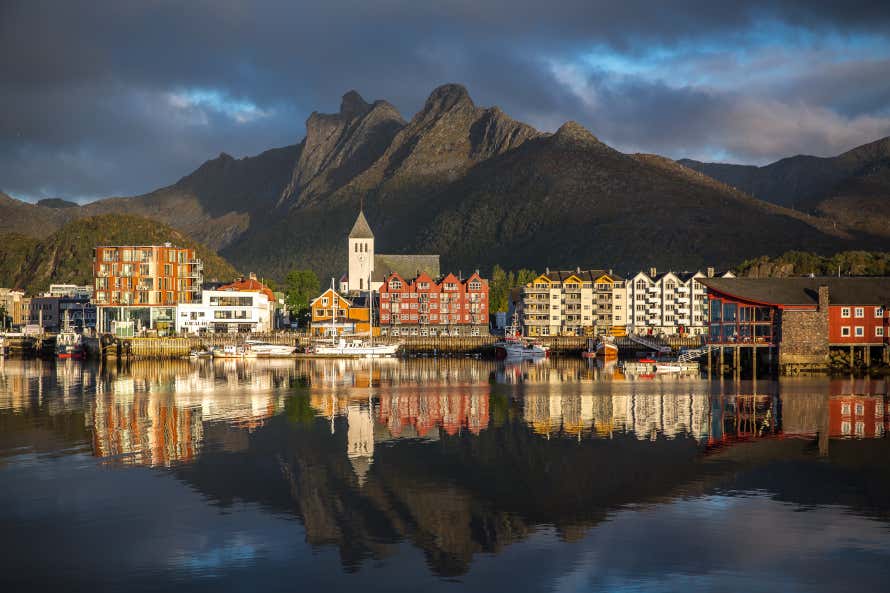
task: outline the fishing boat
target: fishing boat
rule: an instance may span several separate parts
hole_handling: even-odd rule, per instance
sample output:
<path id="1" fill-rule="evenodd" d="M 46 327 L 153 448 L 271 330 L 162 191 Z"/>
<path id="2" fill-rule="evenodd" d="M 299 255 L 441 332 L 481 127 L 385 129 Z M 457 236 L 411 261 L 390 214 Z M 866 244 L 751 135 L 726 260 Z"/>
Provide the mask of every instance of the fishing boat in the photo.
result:
<path id="1" fill-rule="evenodd" d="M 534 340 L 522 336 L 518 320 L 518 313 L 514 313 L 512 324 L 505 329 L 505 335 L 503 339 L 494 344 L 495 354 L 498 359 L 514 361 L 517 360 L 536 360 L 549 357 L 550 352 L 548 347 Z"/>
<path id="2" fill-rule="evenodd" d="M 63 359 L 73 358 L 77 359 L 84 358 L 85 352 L 81 335 L 71 330 L 66 329 L 58 334 L 56 340 L 56 354 L 58 358 Z"/>
<path id="3" fill-rule="evenodd" d="M 619 349 L 612 336 L 600 336 L 598 339 L 588 338 L 587 347 L 582 353 L 582 358 L 593 358 L 610 361 L 617 360 Z"/>
<path id="4" fill-rule="evenodd" d="M 82 339 L 82 335 L 75 332 L 70 323 L 68 312 L 66 309 L 64 316 L 64 320 L 62 328 L 56 339 L 56 354 L 59 359 L 81 359 L 85 357 L 85 350 Z"/>
<path id="5" fill-rule="evenodd" d="M 289 357 L 295 354 L 295 346 L 275 344 L 254 340 L 248 340 L 244 343 L 249 346 L 251 351 L 255 353 L 257 357 Z"/>

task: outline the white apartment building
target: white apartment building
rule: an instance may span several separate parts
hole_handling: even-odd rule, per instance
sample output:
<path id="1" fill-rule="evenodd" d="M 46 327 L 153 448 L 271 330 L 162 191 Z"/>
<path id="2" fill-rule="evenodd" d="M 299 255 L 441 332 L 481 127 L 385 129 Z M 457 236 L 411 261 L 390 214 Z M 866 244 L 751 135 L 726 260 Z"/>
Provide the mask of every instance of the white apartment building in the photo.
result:
<path id="1" fill-rule="evenodd" d="M 716 276 L 713 268 L 708 268 L 705 273 L 698 271 L 694 273 L 684 272 L 680 273 L 668 272 L 659 274 L 655 268 L 651 268 L 648 273 L 642 271 L 628 280 L 626 292 L 627 304 L 627 332 L 639 335 L 703 335 L 707 333 L 709 316 L 707 289 L 696 279 Z M 730 272 L 724 272 L 717 277 L 731 278 L 735 276 Z"/>
<path id="2" fill-rule="evenodd" d="M 534 280 L 517 291 L 514 304 L 525 336 L 576 335 L 624 335 L 626 323 L 626 291 L 624 279 L 608 270 L 583 270 L 577 269 L 566 271 L 552 271 L 548 269 Z"/>
<path id="3" fill-rule="evenodd" d="M 262 292 L 230 290 L 206 290 L 201 293 L 201 303 L 180 304 L 176 305 L 175 326 L 177 332 L 197 334 L 202 332 L 217 333 L 258 332 L 262 333 L 271 331 L 274 312 L 274 302 L 270 302 L 268 296 Z"/>

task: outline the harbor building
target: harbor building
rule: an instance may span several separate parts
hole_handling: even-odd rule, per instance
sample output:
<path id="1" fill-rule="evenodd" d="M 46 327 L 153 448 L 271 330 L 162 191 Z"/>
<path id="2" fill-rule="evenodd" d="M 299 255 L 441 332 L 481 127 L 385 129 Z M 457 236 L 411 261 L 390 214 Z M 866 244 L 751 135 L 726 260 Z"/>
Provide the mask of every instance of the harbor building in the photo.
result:
<path id="1" fill-rule="evenodd" d="M 397 272 L 390 273 L 379 288 L 379 322 L 381 333 L 396 336 L 402 335 L 423 336 L 475 336 L 488 334 L 489 288 L 488 283 L 477 271 L 465 279 L 450 273 L 437 279 L 424 271 L 408 280 Z"/>
<path id="2" fill-rule="evenodd" d="M 398 254 L 392 255 L 375 253 L 375 238 L 364 214 L 361 210 L 348 236 L 348 272 L 340 281 L 340 292 L 344 294 L 357 293 L 370 290 L 378 291 L 386 278 L 394 273 L 404 277 L 413 277 L 422 272 L 434 278 L 440 276 L 440 262 L 439 255 Z"/>
<path id="3" fill-rule="evenodd" d="M 188 333 L 237 333 L 253 332 L 266 333 L 271 332 L 274 315 L 274 302 L 269 300 L 269 292 L 258 290 L 238 290 L 231 288 L 221 288 L 216 290 L 206 290 L 201 293 L 201 303 L 184 303 L 176 305 L 176 331 Z"/>
<path id="4" fill-rule="evenodd" d="M 610 270 L 595 269 L 585 270 L 552 271 L 548 268 L 545 272 L 515 292 L 514 307 L 518 314 L 524 335 L 528 336 L 585 335 L 605 335 L 622 336 L 626 334 L 627 314 L 627 290 L 624 279 Z"/>
<path id="5" fill-rule="evenodd" d="M 819 370 L 827 367 L 832 353 L 848 354 L 850 366 L 860 363 L 866 367 L 879 357 L 886 363 L 890 360 L 890 277 L 854 278 L 810 278 L 710 278 L 700 280 L 709 290 L 710 308 L 708 341 L 719 349 L 721 360 L 727 348 L 731 352 L 734 367 L 738 368 L 741 356 L 749 357 L 756 366 L 758 352 L 767 350 L 771 362 L 775 353 L 781 369 L 785 373 L 800 370 Z"/>
<path id="6" fill-rule="evenodd" d="M 637 335 L 706 335 L 708 326 L 708 306 L 707 288 L 699 281 L 704 278 L 735 278 L 731 271 L 717 274 L 713 268 L 707 268 L 707 272 L 683 273 L 666 272 L 659 274 L 654 267 L 647 272 L 641 271 L 630 279 L 627 284 L 627 332 Z"/>
<path id="7" fill-rule="evenodd" d="M 192 248 L 182 248 L 166 243 L 162 245 L 132 246 L 101 246 L 94 248 L 93 269 L 93 301 L 97 307 L 97 328 L 104 333 L 109 332 L 124 336 L 145 330 L 155 330 L 162 334 L 175 329 L 175 311 L 177 305 L 200 302 L 203 265 Z"/>
<path id="8" fill-rule="evenodd" d="M 89 296 L 82 293 L 71 295 L 54 296 L 47 292 L 42 295 L 31 297 L 28 302 L 28 309 L 24 324 L 40 331 L 57 332 L 63 329 L 91 329 L 96 327 L 96 307 L 90 301 Z"/>
<path id="9" fill-rule="evenodd" d="M 6 329 L 13 328 L 19 328 L 27 323 L 29 317 L 30 301 L 30 297 L 26 297 L 24 291 L 6 288 L 0 288 L 0 308 L 5 309 L 6 320 L 0 320 L 0 326 Z"/>
<path id="10" fill-rule="evenodd" d="M 370 312 L 367 302 L 367 296 L 359 296 L 347 298 L 330 287 L 310 303 L 311 321 L 310 331 L 312 335 L 318 336 L 327 335 L 368 335 Z M 375 335 L 379 333 L 379 330 L 375 330 Z"/>

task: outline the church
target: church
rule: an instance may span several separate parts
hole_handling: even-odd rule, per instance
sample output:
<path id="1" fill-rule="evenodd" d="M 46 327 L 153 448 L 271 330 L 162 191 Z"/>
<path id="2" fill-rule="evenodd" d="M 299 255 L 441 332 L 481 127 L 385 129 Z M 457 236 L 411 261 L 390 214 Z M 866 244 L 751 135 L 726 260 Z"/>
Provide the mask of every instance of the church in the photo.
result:
<path id="1" fill-rule="evenodd" d="M 406 278 L 413 278 L 423 273 L 433 278 L 440 277 L 440 264 L 439 255 L 400 255 L 379 254 L 375 252 L 375 237 L 361 209 L 348 237 L 348 273 L 341 279 L 339 288 L 342 294 L 363 292 L 370 289 L 378 292 L 385 280 L 394 273 Z"/>

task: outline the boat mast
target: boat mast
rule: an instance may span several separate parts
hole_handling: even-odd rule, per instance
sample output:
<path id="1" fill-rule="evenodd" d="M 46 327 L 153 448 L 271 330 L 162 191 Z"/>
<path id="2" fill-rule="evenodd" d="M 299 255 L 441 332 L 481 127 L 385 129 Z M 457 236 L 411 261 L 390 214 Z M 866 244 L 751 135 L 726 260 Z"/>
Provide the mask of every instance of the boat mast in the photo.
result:
<path id="1" fill-rule="evenodd" d="M 369 338 L 370 344 L 373 348 L 373 291 L 371 281 L 371 275 L 370 270 L 368 275 L 369 309 Z"/>

